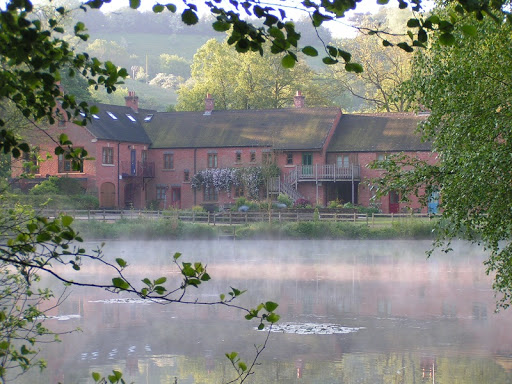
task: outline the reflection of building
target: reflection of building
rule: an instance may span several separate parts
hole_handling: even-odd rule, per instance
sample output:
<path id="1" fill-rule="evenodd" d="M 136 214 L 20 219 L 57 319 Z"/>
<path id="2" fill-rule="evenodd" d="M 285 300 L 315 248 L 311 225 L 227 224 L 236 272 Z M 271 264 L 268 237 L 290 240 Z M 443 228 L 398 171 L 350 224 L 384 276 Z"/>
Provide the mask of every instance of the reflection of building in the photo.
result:
<path id="1" fill-rule="evenodd" d="M 274 164 L 279 168 L 280 177 L 267 180 L 267 191 L 275 197 L 279 193 L 287 194 L 294 200 L 303 198 L 314 204 L 326 205 L 330 201 L 350 202 L 369 206 L 376 191 L 367 181 L 380 175 L 381 170 L 370 170 L 366 166 L 374 160 L 382 160 L 394 153 L 402 152 L 431 162 L 430 145 L 422 142 L 415 132 L 421 117 L 410 114 L 343 114 L 339 108 L 305 108 L 304 96 L 299 91 L 295 97 L 295 109 L 215 111 L 213 96 L 207 95 L 204 112 L 159 112 L 139 109 L 137 96 L 131 91 L 126 98 L 126 106 L 98 105 L 100 112 L 91 116 L 86 128 L 63 120 L 47 131 L 53 136 L 67 135 L 75 147 L 83 147 L 94 160 L 86 162 L 81 170 L 73 170 L 71 162 L 62 155 L 40 164 L 34 181 L 38 182 L 51 175 L 64 176 L 80 179 L 89 192 L 98 195 L 102 208 L 127 207 L 143 208 L 151 202 L 162 208 L 188 208 L 200 204 L 211 207 L 231 204 L 239 196 L 248 196 L 247 186 L 240 185 L 229 187 L 227 191 L 210 187 L 192 188 L 191 181 L 199 171 L 235 168 L 265 167 Z M 376 204 L 385 212 L 400 212 L 398 194 L 393 193 Z M 39 147 L 41 152 L 52 152 L 53 142 L 43 137 L 31 137 L 30 141 Z M 23 167 L 15 166 L 12 174 L 18 175 Z M 418 210 L 418 201 L 413 199 L 412 205 Z"/>

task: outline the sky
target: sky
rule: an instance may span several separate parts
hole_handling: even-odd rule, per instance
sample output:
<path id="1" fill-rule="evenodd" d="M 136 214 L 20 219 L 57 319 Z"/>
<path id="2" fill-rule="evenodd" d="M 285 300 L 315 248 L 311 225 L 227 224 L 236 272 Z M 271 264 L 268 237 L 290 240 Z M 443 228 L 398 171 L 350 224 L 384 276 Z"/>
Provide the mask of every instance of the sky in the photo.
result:
<path id="1" fill-rule="evenodd" d="M 376 13 L 383 6 L 377 4 L 377 0 L 363 0 L 357 5 L 357 10 L 348 12 L 346 17 L 342 19 L 326 23 L 325 26 L 330 29 L 330 30 L 334 38 L 355 36 L 356 30 L 350 26 L 350 22 L 348 20 L 355 12 L 360 13 Z M 307 14 L 302 10 L 296 10 L 301 7 L 301 0 L 274 1 L 270 0 L 266 2 L 262 0 L 261 4 L 271 6 L 275 4 L 284 8 L 287 14 L 287 16 L 293 19 L 303 17 Z M 102 7 L 102 12 L 110 12 L 122 7 L 126 7 L 128 4 L 128 0 L 112 0 L 112 2 Z M 151 0 L 143 0 L 140 10 L 150 10 L 155 2 Z M 397 0 L 391 0 L 388 6 L 394 7 L 398 7 L 398 3 Z M 205 14 L 208 12 L 205 6 L 202 10 L 200 7 L 199 11 Z M 178 6 L 183 3 L 179 1 L 172 2 Z M 198 5 L 202 1 L 197 1 Z M 162 1 L 160 2 L 164 3 L 167 1 Z"/>

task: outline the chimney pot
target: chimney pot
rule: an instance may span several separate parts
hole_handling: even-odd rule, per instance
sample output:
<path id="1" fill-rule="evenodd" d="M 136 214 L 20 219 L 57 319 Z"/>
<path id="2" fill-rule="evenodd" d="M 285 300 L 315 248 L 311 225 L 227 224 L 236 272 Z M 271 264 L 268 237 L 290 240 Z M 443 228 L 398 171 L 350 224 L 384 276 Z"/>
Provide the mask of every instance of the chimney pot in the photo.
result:
<path id="1" fill-rule="evenodd" d="M 131 108 L 135 113 L 138 113 L 138 100 L 139 100 L 138 96 L 135 95 L 135 91 L 128 91 L 128 96 L 125 97 L 126 106 Z"/>
<path id="2" fill-rule="evenodd" d="M 295 108 L 304 108 L 305 104 L 305 98 L 302 94 L 300 90 L 297 90 L 296 94 L 294 97 L 294 102 Z"/>
<path id="3" fill-rule="evenodd" d="M 205 115 L 210 115 L 214 109 L 214 100 L 213 96 L 209 93 L 207 93 L 205 100 Z"/>

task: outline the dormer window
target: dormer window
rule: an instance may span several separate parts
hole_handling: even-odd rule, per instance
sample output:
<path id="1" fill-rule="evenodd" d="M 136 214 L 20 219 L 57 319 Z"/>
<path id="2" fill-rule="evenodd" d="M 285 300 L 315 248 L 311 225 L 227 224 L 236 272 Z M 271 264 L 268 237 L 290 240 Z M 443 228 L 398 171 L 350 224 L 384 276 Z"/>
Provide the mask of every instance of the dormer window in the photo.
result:
<path id="1" fill-rule="evenodd" d="M 95 119 L 99 119 L 99 116 L 95 114 L 92 114 L 92 117 Z"/>
<path id="2" fill-rule="evenodd" d="M 84 119 L 86 116 L 87 115 L 83 112 L 80 112 L 80 114 Z"/>
<path id="3" fill-rule="evenodd" d="M 133 122 L 136 122 L 136 120 L 132 115 L 128 114 L 125 115 L 129 118 L 127 119 L 129 119 Z"/>
<path id="4" fill-rule="evenodd" d="M 144 118 L 144 122 L 150 122 L 152 120 L 153 116 L 153 114 L 149 114 Z"/>
<path id="5" fill-rule="evenodd" d="M 117 120 L 118 119 L 112 112 L 108 111 L 107 110 L 107 114 L 114 120 Z"/>

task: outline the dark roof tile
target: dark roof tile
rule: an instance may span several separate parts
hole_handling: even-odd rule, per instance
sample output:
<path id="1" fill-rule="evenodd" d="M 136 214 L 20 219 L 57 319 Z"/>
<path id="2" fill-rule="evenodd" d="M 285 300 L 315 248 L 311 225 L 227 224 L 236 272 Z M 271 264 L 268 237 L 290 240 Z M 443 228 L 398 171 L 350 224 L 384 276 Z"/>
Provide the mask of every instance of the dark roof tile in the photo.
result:
<path id="1" fill-rule="evenodd" d="M 408 113 L 381 113 L 379 114 L 347 114 L 342 116 L 328 148 L 328 152 L 369 152 L 414 151 L 428 151 L 432 148 L 429 142 L 422 142 L 421 137 L 417 130 L 418 123 L 427 117 Z"/>
<path id="2" fill-rule="evenodd" d="M 140 121 L 146 116 L 146 111 L 135 113 L 131 108 L 124 106 L 119 106 L 103 104 L 96 104 L 100 111 L 96 114 L 98 118 L 92 117 L 90 122 L 87 123 L 86 128 L 98 139 L 119 141 L 124 142 L 132 142 L 148 144 L 151 142 Z M 109 112 L 118 119 L 112 118 Z M 135 121 L 129 118 L 130 115 Z"/>
<path id="3" fill-rule="evenodd" d="M 153 114 L 152 120 L 143 124 L 152 142 L 152 148 L 189 148 L 267 146 L 272 146 L 276 149 L 298 150 L 303 149 L 321 149 L 340 111 L 338 108 L 295 108 L 294 109 L 250 110 L 213 111 L 210 115 L 205 115 L 201 112 L 174 112 Z"/>

